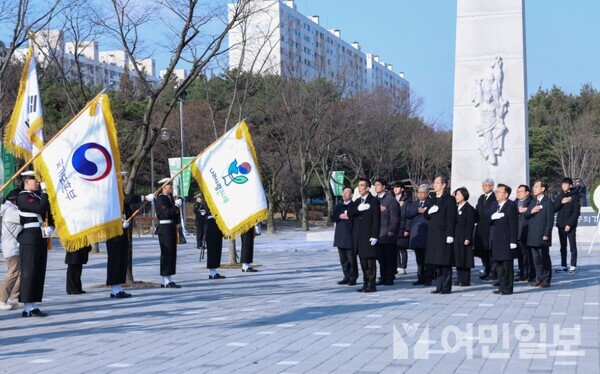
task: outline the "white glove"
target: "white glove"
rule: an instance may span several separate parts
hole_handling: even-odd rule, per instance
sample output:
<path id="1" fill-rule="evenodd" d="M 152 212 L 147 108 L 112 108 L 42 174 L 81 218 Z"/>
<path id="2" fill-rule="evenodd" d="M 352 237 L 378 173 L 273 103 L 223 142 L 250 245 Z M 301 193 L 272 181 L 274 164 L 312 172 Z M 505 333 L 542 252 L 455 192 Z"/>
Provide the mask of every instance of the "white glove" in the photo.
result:
<path id="1" fill-rule="evenodd" d="M 514 243 L 510 243 L 509 245 L 510 249 L 516 249 L 517 247 L 518 246 Z"/>
<path id="2" fill-rule="evenodd" d="M 206 210 L 203 209 L 199 211 L 202 216 L 204 216 L 206 214 Z"/>
<path id="3" fill-rule="evenodd" d="M 152 194 L 145 195 L 144 198 L 146 201 L 153 202 L 155 198 L 154 194 L 150 193 Z"/>
<path id="4" fill-rule="evenodd" d="M 44 182 L 40 182 L 40 186 L 41 190 L 46 190 L 47 188 L 46 183 Z"/>
<path id="5" fill-rule="evenodd" d="M 126 221 L 123 221 L 122 227 L 124 228 L 122 229 L 128 229 L 129 225 L 130 227 L 130 222 Z"/>
<path id="6" fill-rule="evenodd" d="M 446 243 L 448 244 L 452 244 L 454 240 L 453 237 L 449 236 L 446 239 Z"/>
<path id="7" fill-rule="evenodd" d="M 369 209 L 370 208 L 370 204 L 366 203 L 360 203 L 358 207 L 358 211 L 362 211 L 361 212 Z"/>
<path id="8" fill-rule="evenodd" d="M 428 212 L 429 214 L 433 214 L 439 211 L 439 207 L 437 205 L 433 205 L 433 206 L 429 208 Z"/>
<path id="9" fill-rule="evenodd" d="M 183 200 L 180 198 L 179 198 L 175 201 L 175 205 L 178 205 L 176 206 L 181 207 L 183 204 Z"/>
<path id="10" fill-rule="evenodd" d="M 496 212 L 492 214 L 491 219 L 492 220 L 496 220 L 504 217 L 504 213 Z"/>
<path id="11" fill-rule="evenodd" d="M 54 232 L 54 228 L 52 226 L 48 226 L 43 228 L 44 234 L 46 237 L 50 237 L 53 233 Z"/>
<path id="12" fill-rule="evenodd" d="M 377 243 L 378 239 L 376 238 L 371 238 L 369 239 L 370 243 L 371 246 L 375 246 Z"/>

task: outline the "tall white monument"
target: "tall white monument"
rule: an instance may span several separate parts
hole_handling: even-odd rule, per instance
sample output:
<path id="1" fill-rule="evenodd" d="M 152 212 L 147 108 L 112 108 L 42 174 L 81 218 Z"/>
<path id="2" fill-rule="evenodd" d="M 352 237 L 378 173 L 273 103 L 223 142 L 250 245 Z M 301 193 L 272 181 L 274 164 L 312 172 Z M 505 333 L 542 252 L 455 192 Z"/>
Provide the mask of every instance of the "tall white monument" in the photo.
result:
<path id="1" fill-rule="evenodd" d="M 508 184 L 515 192 L 518 185 L 529 182 L 528 136 L 524 12 L 523 0 L 457 0 L 456 50 L 453 125 L 452 168 L 451 182 L 453 190 L 465 185 L 471 194 L 471 203 L 475 203 L 481 192 L 481 180 L 490 177 L 497 183 Z"/>

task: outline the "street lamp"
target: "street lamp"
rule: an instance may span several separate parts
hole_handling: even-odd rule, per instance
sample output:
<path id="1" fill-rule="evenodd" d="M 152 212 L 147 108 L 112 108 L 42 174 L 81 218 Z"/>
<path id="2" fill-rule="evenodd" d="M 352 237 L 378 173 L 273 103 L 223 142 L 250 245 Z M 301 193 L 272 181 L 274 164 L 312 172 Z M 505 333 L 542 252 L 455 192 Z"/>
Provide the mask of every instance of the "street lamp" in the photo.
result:
<path id="1" fill-rule="evenodd" d="M 169 130 L 163 127 L 160 130 L 156 129 L 152 129 L 154 136 L 163 141 L 168 141 L 170 138 L 170 134 Z M 155 191 L 154 172 L 154 157 L 153 153 L 154 143 L 150 150 L 151 156 L 150 154 L 151 160 L 151 186 L 150 190 L 151 192 Z M 153 236 L 156 229 L 155 214 L 155 206 L 153 201 L 151 204 L 151 231 Z M 155 134 L 158 133 L 158 135 Z"/>
<path id="2" fill-rule="evenodd" d="M 180 135 L 181 143 L 180 163 L 182 170 L 184 166 L 184 149 L 183 126 L 183 104 L 185 100 L 187 92 L 183 91 L 178 98 L 179 104 Z M 185 223 L 185 201 L 183 181 L 183 173 L 179 173 L 179 196 L 183 198 L 183 203 L 181 211 L 181 216 L 182 222 L 181 226 L 184 235 L 187 236 L 188 232 Z"/>

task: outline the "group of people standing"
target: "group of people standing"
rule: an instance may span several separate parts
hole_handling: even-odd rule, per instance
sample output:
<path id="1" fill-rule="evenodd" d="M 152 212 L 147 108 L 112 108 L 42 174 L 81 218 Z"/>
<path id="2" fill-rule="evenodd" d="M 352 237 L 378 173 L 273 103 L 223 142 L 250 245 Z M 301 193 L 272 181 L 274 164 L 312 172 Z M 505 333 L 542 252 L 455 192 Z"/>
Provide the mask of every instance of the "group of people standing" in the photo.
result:
<path id="1" fill-rule="evenodd" d="M 537 180 L 531 189 L 526 185 L 518 186 L 515 200 L 509 200 L 512 190 L 510 186 L 485 179 L 482 183 L 482 193 L 475 207 L 469 204 L 470 192 L 464 187 L 457 188 L 451 195 L 448 189 L 448 179 L 438 175 L 431 186 L 423 184 L 418 187 L 415 201 L 404 193 L 404 182 L 396 182 L 389 186 L 383 178 L 375 179 L 373 191 L 369 179 L 361 178 L 357 188 L 359 197 L 352 201 L 353 190 L 348 187 L 344 189 L 341 203 L 337 204 L 330 219 L 336 223 L 334 244 L 338 249 L 344 278 L 337 284 L 357 285 L 358 275 L 357 255 L 360 259 L 363 275 L 363 285 L 358 292 L 376 292 L 376 285 L 392 286 L 397 274 L 405 274 L 407 248 L 414 250 L 417 266 L 417 279 L 412 285 L 436 286 L 432 294 L 450 294 L 453 286 L 471 287 L 471 269 L 475 267 L 475 257 L 480 257 L 483 267 L 479 279 L 494 281 L 495 294 L 512 295 L 514 282 L 527 281 L 534 287 L 550 288 L 552 268 L 549 252 L 555 212 L 561 248 L 561 267 L 555 271 L 575 273 L 577 260 L 576 229 L 580 211 L 579 195 L 571 178 L 563 178 L 561 193 L 552 201 L 548 195 L 548 184 Z M 567 266 L 567 241 L 571 247 L 571 266 Z M 456 280 L 452 281 L 452 267 L 456 267 Z M 380 279 L 376 282 L 377 262 L 380 269 Z M 518 264 L 518 272 L 513 271 L 515 258 Z"/>
<path id="2" fill-rule="evenodd" d="M 23 306 L 22 317 L 46 317 L 47 313 L 40 310 L 36 303 L 40 303 L 43 297 L 48 251 L 51 246 L 51 237 L 54 230 L 45 183 L 37 180 L 33 171 L 28 171 L 21 174 L 24 189 L 15 189 L 9 192 L 0 211 L 2 218 L 2 249 L 8 268 L 0 288 L 0 312 Z M 132 297 L 120 286 L 126 283 L 126 279 L 132 235 L 132 228 L 129 223 L 134 213 L 134 208 L 144 202 L 154 202 L 159 225 L 156 231 L 160 248 L 160 262 L 161 288 L 181 288 L 172 278 L 176 273 L 178 233 L 177 227 L 181 222 L 180 210 L 183 204 L 182 198 L 173 198 L 173 186 L 168 177 L 157 182 L 162 188 L 157 197 L 153 194 L 143 195 L 130 194 L 125 196 L 122 213 L 123 221 L 123 234 L 106 241 L 108 259 L 106 285 L 111 288 L 110 298 L 121 299 Z M 197 219 L 196 223 L 202 222 L 202 234 L 205 235 L 207 247 L 207 266 L 210 270 L 209 279 L 222 279 L 226 277 L 217 273 L 221 260 L 223 236 L 208 208 L 203 204 L 197 210 L 202 219 Z M 91 246 L 87 246 L 76 251 L 66 252 L 65 261 L 67 265 L 66 282 L 66 291 L 70 296 L 86 293 L 82 288 L 81 276 L 83 264 L 87 263 Z M 242 252 L 243 272 L 257 272 L 252 266 L 255 227 L 242 235 Z M 205 238 L 199 235 L 201 241 Z"/>

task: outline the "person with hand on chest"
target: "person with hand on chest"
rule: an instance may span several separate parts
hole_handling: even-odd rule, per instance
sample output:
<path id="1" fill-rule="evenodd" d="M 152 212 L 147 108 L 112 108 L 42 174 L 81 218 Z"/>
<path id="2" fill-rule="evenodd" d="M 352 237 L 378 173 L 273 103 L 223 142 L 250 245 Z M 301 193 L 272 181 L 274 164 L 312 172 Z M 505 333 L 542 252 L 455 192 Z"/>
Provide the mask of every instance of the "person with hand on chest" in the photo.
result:
<path id="1" fill-rule="evenodd" d="M 498 276 L 499 286 L 498 290 L 494 290 L 494 294 L 509 295 L 513 293 L 514 275 L 514 260 L 517 256 L 518 212 L 516 204 L 508 198 L 512 191 L 509 186 L 502 184 L 498 184 L 495 192 L 496 200 L 491 206 L 490 223 L 490 241 L 489 245 L 492 260 L 496 263 L 496 268 Z"/>
<path id="2" fill-rule="evenodd" d="M 554 207 L 549 197 L 546 196 L 548 186 L 546 182 L 537 180 L 532 187 L 533 197 L 524 216 L 528 221 L 528 226 L 527 245 L 530 247 L 536 272 L 536 280 L 531 285 L 534 287 L 550 287 L 552 272 L 552 267 L 549 249 L 551 246 L 551 237 L 554 220 Z"/>
<path id="3" fill-rule="evenodd" d="M 380 222 L 381 216 L 379 199 L 370 194 L 371 182 L 365 178 L 360 178 L 358 186 L 359 198 L 349 205 L 348 210 L 348 216 L 353 219 L 353 246 L 357 253 L 360 259 L 363 276 L 363 287 L 356 290 L 359 292 L 376 292 L 376 284 L 375 282 L 377 267 L 376 255 L 377 257 L 376 247 L 380 231 Z"/>

